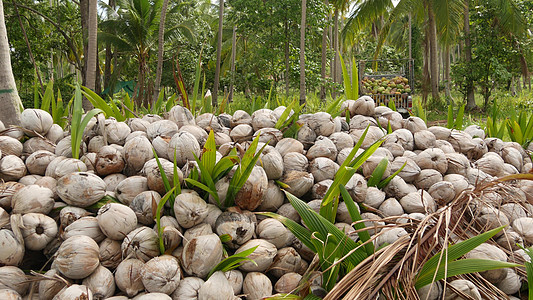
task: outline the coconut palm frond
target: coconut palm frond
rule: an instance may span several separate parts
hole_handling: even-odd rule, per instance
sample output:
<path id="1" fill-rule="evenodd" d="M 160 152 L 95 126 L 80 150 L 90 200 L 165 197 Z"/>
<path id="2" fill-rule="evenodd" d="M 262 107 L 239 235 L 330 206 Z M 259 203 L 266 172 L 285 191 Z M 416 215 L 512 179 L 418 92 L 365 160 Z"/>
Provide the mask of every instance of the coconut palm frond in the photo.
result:
<path id="1" fill-rule="evenodd" d="M 455 199 L 434 213 L 429 214 L 422 220 L 410 220 L 400 225 L 410 234 L 401 237 L 395 242 L 379 250 L 352 269 L 328 294 L 325 299 L 375 299 L 380 295 L 387 299 L 420 299 L 415 286 L 421 287 L 421 274 L 437 263 L 435 271 L 431 274 L 434 281 L 449 277 L 469 280 L 476 286 L 484 299 L 508 299 L 505 294 L 479 274 L 474 272 L 458 272 L 458 264 L 464 271 L 467 264 L 475 265 L 478 260 L 461 259 L 462 253 L 466 253 L 484 241 L 500 248 L 509 256 L 508 262 L 495 262 L 501 267 L 515 267 L 524 262 L 524 258 L 513 255 L 512 249 L 514 245 L 499 245 L 489 237 L 506 234 L 500 231 L 506 224 L 497 217 L 491 219 L 481 215 L 481 206 L 485 215 L 490 210 L 497 211 L 502 202 L 497 199 L 521 199 L 516 202 L 524 205 L 526 200 L 517 196 L 517 180 L 533 180 L 533 174 L 514 174 L 490 181 L 481 182 L 473 189 L 464 191 Z M 466 299 L 471 299 L 447 284 L 444 279 L 444 288 L 449 288 Z M 526 274 L 523 268 L 516 268 L 518 274 L 525 278 Z M 390 222 L 390 217 L 383 221 Z M 489 263 L 494 261 L 484 261 Z"/>

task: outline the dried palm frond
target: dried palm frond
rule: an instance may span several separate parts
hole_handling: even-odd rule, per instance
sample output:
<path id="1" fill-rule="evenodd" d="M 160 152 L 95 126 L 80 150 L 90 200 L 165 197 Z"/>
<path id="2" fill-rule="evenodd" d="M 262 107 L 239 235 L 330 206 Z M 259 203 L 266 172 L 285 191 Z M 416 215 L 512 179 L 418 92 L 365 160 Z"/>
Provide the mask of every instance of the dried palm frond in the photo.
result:
<path id="1" fill-rule="evenodd" d="M 480 221 L 480 207 L 488 209 L 498 209 L 503 203 L 494 201 L 489 193 L 497 193 L 504 194 L 511 191 L 517 180 L 533 180 L 533 174 L 516 174 L 503 177 L 477 186 L 471 190 L 464 191 L 450 203 L 442 207 L 419 222 L 413 222 L 401 225 L 411 234 L 402 237 L 392 244 L 381 249 L 360 263 L 343 278 L 337 284 L 324 299 L 377 299 L 380 295 L 385 299 L 420 299 L 416 289 L 417 281 L 424 265 L 430 258 L 439 253 L 445 256 L 441 261 L 446 267 L 444 278 L 448 277 L 447 250 L 449 246 L 481 234 L 502 225 L 499 218 L 495 220 L 496 224 Z M 478 273 L 470 273 L 451 277 L 471 281 L 478 289 L 484 299 L 508 299 L 507 295 L 501 291 Z M 509 255 L 509 262 L 523 264 L 523 258 L 513 256 L 509 250 L 497 245 L 493 240 L 486 241 L 498 247 Z M 449 287 L 465 299 L 473 299 L 444 283 L 444 288 Z M 525 277 L 525 270 L 516 268 L 517 272 L 520 276 Z M 508 201 L 520 201 L 510 197 Z"/>

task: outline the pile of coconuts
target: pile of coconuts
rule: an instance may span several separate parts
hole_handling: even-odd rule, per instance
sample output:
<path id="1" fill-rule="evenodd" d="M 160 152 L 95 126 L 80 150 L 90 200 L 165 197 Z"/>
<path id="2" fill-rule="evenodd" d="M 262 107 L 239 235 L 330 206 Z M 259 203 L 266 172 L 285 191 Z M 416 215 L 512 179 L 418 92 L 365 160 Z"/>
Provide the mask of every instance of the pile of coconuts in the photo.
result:
<path id="1" fill-rule="evenodd" d="M 343 102 L 340 110 L 351 115 L 333 118 L 326 112 L 301 115 L 298 122 L 301 127 L 293 139 L 274 127 L 285 108 L 261 109 L 250 115 L 241 109 L 232 115 L 204 113 L 195 118 L 184 106 L 174 106 L 165 116 L 149 115 L 120 122 L 97 114 L 84 130 L 80 159 L 72 158 L 70 134 L 52 121 L 50 113 L 37 109 L 23 110 L 21 127 L 0 128 L 0 299 L 262 299 L 278 293 L 290 293 L 297 288 L 315 255 L 278 221 L 254 213 L 275 212 L 297 222 L 301 221 L 297 212 L 288 202 L 279 184 L 317 211 L 340 166 L 368 127 L 361 152 L 380 139 L 385 140 L 346 185 L 348 192 L 361 206 L 361 215 L 371 235 L 383 231 L 374 243 L 376 247 L 413 233 L 401 227 L 383 227 L 391 218 L 420 219 L 444 206 L 469 189 L 502 176 L 531 172 L 532 160 L 519 144 L 486 137 L 482 128 L 472 125 L 462 131 L 427 125 L 418 117 L 404 118 L 385 106 L 376 107 L 372 98 L 365 96 Z M 471 205 L 473 225 L 488 229 L 509 225 L 492 242 L 483 244 L 469 253 L 468 257 L 510 261 L 518 257 L 524 261 L 527 255 L 516 244 L 527 247 L 533 244 L 533 195 L 533 181 L 519 181 L 489 191 Z M 214 199 L 183 182 L 197 166 L 194 156 L 200 157 L 210 131 L 214 132 L 218 160 L 235 148 L 242 154 L 259 135 L 260 147 L 268 143 L 243 187 L 235 196 L 235 207 L 219 207 Z M 166 252 L 161 256 L 155 217 L 158 204 L 166 191 L 153 151 L 157 154 L 167 177 L 172 178 L 175 155 L 182 192 L 161 218 L 162 238 Z M 514 300 L 526 278 L 513 268 L 483 272 L 483 277 Z M 381 189 L 367 186 L 367 180 L 383 157 L 389 161 L 384 179 L 406 165 L 389 184 Z M 258 247 L 238 269 L 208 274 L 225 257 L 254 247 Z M 445 299 L 458 299 L 457 289 L 475 299 L 482 299 L 475 283 L 458 279 L 449 282 L 455 289 L 446 288 Z M 340 202 L 335 224 L 357 240 L 346 205 Z M 419 293 L 422 299 L 442 299 L 443 285 L 436 283 L 431 290 L 422 288 Z M 220 203 L 224 203 L 231 176 L 231 172 L 216 183 Z M 314 276 L 310 289 L 317 297 L 326 295 L 320 276 Z M 232 239 L 221 241 L 221 235 L 229 235 Z M 386 134 L 389 123 L 394 132 Z"/>

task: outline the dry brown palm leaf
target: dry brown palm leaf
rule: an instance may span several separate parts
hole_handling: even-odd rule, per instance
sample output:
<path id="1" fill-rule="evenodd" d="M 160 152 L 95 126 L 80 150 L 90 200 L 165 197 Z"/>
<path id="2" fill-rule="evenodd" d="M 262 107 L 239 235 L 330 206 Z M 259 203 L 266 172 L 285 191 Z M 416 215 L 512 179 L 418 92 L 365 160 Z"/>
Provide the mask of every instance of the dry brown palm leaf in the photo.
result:
<path id="1" fill-rule="evenodd" d="M 425 263 L 432 257 L 438 253 L 445 253 L 448 246 L 468 239 L 487 231 L 506 224 L 504 218 L 497 218 L 490 223 L 481 217 L 485 214 L 497 212 L 502 203 L 494 200 L 492 193 L 511 193 L 517 180 L 533 180 L 533 174 L 514 174 L 497 179 L 463 192 L 450 203 L 418 222 L 402 223 L 402 227 L 410 234 L 401 237 L 395 242 L 377 251 L 350 271 L 345 277 L 340 280 L 324 299 L 377 299 L 379 295 L 386 299 L 421 299 L 415 287 L 418 277 Z M 472 273 L 450 277 L 450 279 L 467 279 L 475 285 L 484 299 L 508 299 L 507 295 L 478 273 Z M 504 251 L 509 257 L 508 262 L 523 263 L 523 257 L 514 257 L 511 251 L 489 240 L 488 244 L 493 245 Z M 453 288 L 444 281 L 444 290 L 448 287 L 458 295 L 468 300 L 473 298 Z M 517 273 L 524 278 L 525 272 L 517 267 Z M 391 219 L 383 219 L 384 222 L 391 223 Z M 447 259 L 441 261 L 446 264 Z"/>

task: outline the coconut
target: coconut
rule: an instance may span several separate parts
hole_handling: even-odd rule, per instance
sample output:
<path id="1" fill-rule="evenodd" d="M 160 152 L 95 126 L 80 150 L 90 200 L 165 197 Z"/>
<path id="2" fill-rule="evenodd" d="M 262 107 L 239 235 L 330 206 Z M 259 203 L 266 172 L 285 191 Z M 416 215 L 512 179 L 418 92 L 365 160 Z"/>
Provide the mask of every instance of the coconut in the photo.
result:
<path id="1" fill-rule="evenodd" d="M 75 159 L 71 158 L 66 158 L 62 156 L 59 156 L 52 160 L 49 164 L 46 169 L 45 176 L 49 176 L 55 178 L 53 179 L 58 179 L 66 175 L 68 175 L 74 172 L 83 172 L 87 171 L 87 166 L 80 160 Z"/>
<path id="2" fill-rule="evenodd" d="M 427 192 L 421 191 L 413 192 L 401 198 L 400 203 L 406 213 L 423 213 L 434 212 L 436 208 L 436 205 L 432 197 Z"/>
<path id="3" fill-rule="evenodd" d="M 23 177 L 26 173 L 26 167 L 23 161 L 18 157 L 14 155 L 8 155 L 0 159 L 0 179 L 7 181 L 16 181 Z"/>
<path id="4" fill-rule="evenodd" d="M 448 141 L 444 140 L 436 140 L 435 145 L 435 147 L 440 149 L 445 153 L 455 153 L 455 151 L 453 147 Z"/>
<path id="5" fill-rule="evenodd" d="M 291 152 L 286 154 L 283 158 L 283 168 L 285 173 L 287 173 L 291 171 L 296 171 L 303 172 L 307 171 L 309 165 L 308 160 L 306 156 L 300 153 L 296 152 Z"/>
<path id="6" fill-rule="evenodd" d="M 174 217 L 167 216 L 163 216 L 160 220 L 160 224 L 161 232 L 164 248 L 168 251 L 173 251 L 178 247 L 182 240 L 183 235 L 182 230 L 177 221 Z M 157 225 L 152 229 L 157 232 Z M 211 231 L 208 233 L 212 233 Z"/>
<path id="7" fill-rule="evenodd" d="M 46 169 L 50 162 L 56 158 L 56 156 L 54 153 L 44 150 L 40 150 L 31 154 L 26 160 L 26 168 L 30 174 L 41 175 L 45 175 Z"/>
<path id="8" fill-rule="evenodd" d="M 504 251 L 496 246 L 487 243 L 483 243 L 478 246 L 466 254 L 464 258 L 479 259 L 484 259 L 495 260 L 499 261 L 506 262 L 508 258 Z M 504 269 L 496 269 L 478 273 L 490 282 L 494 284 L 500 283 L 507 275 L 507 271 Z"/>
<path id="9" fill-rule="evenodd" d="M 63 288 L 58 294 L 54 296 L 53 300 L 60 300 L 81 299 L 85 299 L 92 300 L 93 298 L 93 294 L 92 292 L 87 286 L 83 285 L 74 284 Z"/>
<path id="10" fill-rule="evenodd" d="M 155 138 L 159 136 L 171 138 L 172 136 L 178 132 L 178 125 L 174 122 L 170 120 L 161 120 L 150 123 L 146 129 L 147 136 L 151 141 L 155 139 Z"/>
<path id="11" fill-rule="evenodd" d="M 144 285 L 143 285 L 140 273 L 144 264 L 141 260 L 130 258 L 122 261 L 118 266 L 115 273 L 115 278 L 116 286 L 129 297 L 132 297 L 136 295 L 141 291 L 145 289 Z"/>
<path id="12" fill-rule="evenodd" d="M 72 158 L 72 154 L 71 137 L 70 135 L 65 137 L 58 142 L 57 143 L 55 149 L 55 154 L 58 156 L 62 156 Z M 82 155 L 87 152 L 87 146 L 84 141 L 82 141 L 80 147 L 80 155 Z"/>
<path id="13" fill-rule="evenodd" d="M 348 133 L 344 132 L 335 132 L 329 136 L 329 138 L 335 145 L 337 149 L 337 151 L 341 151 L 341 150 L 346 148 L 350 148 L 350 149 L 354 147 L 354 142 L 352 138 Z"/>
<path id="14" fill-rule="evenodd" d="M 220 122 L 218 117 L 213 114 L 209 113 L 204 113 L 195 118 L 196 125 L 208 132 L 212 130 L 215 132 L 222 132 L 224 131 L 224 127 L 222 123 Z"/>
<path id="15" fill-rule="evenodd" d="M 414 134 L 415 133 L 423 130 L 427 130 L 427 128 L 426 124 L 423 119 L 419 118 L 420 117 L 411 116 L 403 121 L 403 128 L 404 128 L 408 130 Z"/>
<path id="16" fill-rule="evenodd" d="M 301 261 L 301 257 L 295 249 L 291 247 L 284 247 L 286 248 L 279 249 L 275 257 L 273 262 L 269 268 L 272 275 L 278 278 L 287 273 L 291 272 L 295 272 L 299 269 Z"/>
<path id="17" fill-rule="evenodd" d="M 252 248 L 257 247 L 254 252 L 247 256 L 253 261 L 245 261 L 240 265 L 240 269 L 246 272 L 265 272 L 272 263 L 277 253 L 277 250 L 275 245 L 263 239 L 254 239 L 247 242 L 237 249 L 235 253 L 239 253 Z"/>
<path id="18" fill-rule="evenodd" d="M 265 219 L 259 223 L 256 229 L 256 232 L 259 238 L 272 243 L 275 247 L 279 249 L 285 246 L 288 236 L 288 232 L 287 230 L 280 221 L 273 219 Z"/>
<path id="19" fill-rule="evenodd" d="M 295 139 L 291 138 L 283 138 L 275 145 L 275 149 L 279 152 L 282 157 L 285 157 L 285 155 L 291 152 L 303 153 L 304 147 L 302 143 Z"/>
<path id="20" fill-rule="evenodd" d="M 478 169 L 492 176 L 498 176 L 503 175 L 504 167 L 504 160 L 498 155 L 492 152 L 488 152 L 481 158 L 477 160 L 474 164 Z"/>
<path id="21" fill-rule="evenodd" d="M 527 217 L 527 212 L 525 208 L 521 205 L 517 203 L 507 203 L 502 205 L 499 209 L 499 210 L 505 214 L 511 223 L 515 221 L 516 219 L 524 217 Z"/>
<path id="22" fill-rule="evenodd" d="M 117 173 L 116 174 L 112 174 L 108 175 L 103 179 L 106 184 L 106 191 L 110 191 L 114 192 L 116 188 L 116 187 L 119 183 L 127 178 L 128 177 L 123 174 Z"/>
<path id="23" fill-rule="evenodd" d="M 432 283 L 424 286 L 416 290 L 419 297 L 419 299 L 432 300 L 439 300 L 442 294 L 442 286 L 440 282 L 434 282 Z"/>
<path id="24" fill-rule="evenodd" d="M 402 205 L 394 198 L 388 198 L 382 202 L 378 209 L 387 217 L 394 216 L 400 216 L 404 214 L 404 211 Z"/>
<path id="25" fill-rule="evenodd" d="M 137 195 L 144 191 L 148 190 L 147 179 L 146 177 L 138 176 L 133 176 L 127 178 L 123 180 L 116 186 L 115 193 L 116 197 L 120 202 L 124 204 L 129 205 Z"/>
<path id="26" fill-rule="evenodd" d="M 464 132 L 468 134 L 473 138 L 478 138 L 485 139 L 485 131 L 479 126 L 474 124 L 474 125 L 467 126 L 464 130 Z"/>
<path id="27" fill-rule="evenodd" d="M 335 161 L 337 154 L 337 150 L 335 144 L 328 138 L 323 136 L 319 136 L 316 140 L 313 146 L 311 146 L 307 152 L 306 156 L 310 161 L 318 157 L 325 157 Z"/>
<path id="28" fill-rule="evenodd" d="M 198 291 L 198 300 L 207 300 L 214 299 L 229 300 L 233 300 L 234 296 L 233 289 L 225 275 L 221 271 L 217 271 L 202 285 Z"/>
<path id="29" fill-rule="evenodd" d="M 97 217 L 99 227 L 105 235 L 109 238 L 117 240 L 123 240 L 127 233 L 128 233 L 137 227 L 137 218 L 135 212 L 130 207 L 117 203 L 108 203 L 99 209 Z"/>
<path id="30" fill-rule="evenodd" d="M 364 177 L 356 172 L 349 180 L 345 186 L 350 195 L 354 201 L 360 202 L 364 201 L 366 197 L 367 187 L 367 183 Z"/>
<path id="31" fill-rule="evenodd" d="M 110 146 L 103 146 L 98 152 L 97 157 L 96 155 L 95 170 L 99 176 L 105 176 L 114 173 L 119 173 L 123 170 L 125 163 L 123 158 L 122 153 L 115 148 Z"/>
<path id="32" fill-rule="evenodd" d="M 439 171 L 431 169 L 423 169 L 419 174 L 415 180 L 414 183 L 417 188 L 426 190 L 426 191 L 434 184 L 443 180 L 443 176 L 442 175 Z"/>
<path id="33" fill-rule="evenodd" d="M 87 207 L 97 202 L 105 195 L 106 185 L 104 181 L 99 177 L 93 174 L 84 172 L 75 172 L 60 178 L 57 182 L 57 193 L 61 199 L 67 203 L 67 204 L 82 207 Z"/>
<path id="34" fill-rule="evenodd" d="M 206 223 L 201 223 L 197 225 L 186 230 L 183 236 L 184 240 L 187 241 L 191 240 L 193 238 L 204 235 L 213 234 L 213 231 L 210 225 Z"/>
<path id="35" fill-rule="evenodd" d="M 254 234 L 255 230 L 255 224 L 248 215 L 236 212 L 225 211 L 217 219 L 215 225 L 215 230 L 218 235 L 228 234 L 231 238 L 231 241 L 227 242 L 229 247 L 235 249 L 246 242 L 251 239 Z"/>
<path id="36" fill-rule="evenodd" d="M 194 238 L 185 244 L 182 255 L 182 265 L 184 270 L 187 274 L 203 278 L 207 276 L 210 270 L 222 260 L 223 250 L 222 244 L 219 237 L 215 234 L 210 234 L 197 237 Z"/>
<path id="37" fill-rule="evenodd" d="M 51 299 L 57 294 L 65 287 L 67 286 L 68 281 L 64 282 L 60 280 L 55 280 L 54 276 L 55 277 L 59 275 L 57 269 L 49 269 L 44 275 L 45 278 L 54 278 L 52 279 L 45 279 L 39 281 L 38 291 L 39 295 L 39 299 Z"/>
<path id="38" fill-rule="evenodd" d="M 524 164 L 524 161 L 520 151 L 512 147 L 504 147 L 502 150 L 501 157 L 503 158 L 504 162 L 510 164 L 516 168 L 518 172 L 521 172 Z"/>
<path id="39" fill-rule="evenodd" d="M 318 136 L 329 136 L 335 132 L 335 125 L 333 120 L 330 114 L 326 112 L 317 112 L 311 116 L 307 122 L 310 127 L 315 133 Z"/>
<path id="40" fill-rule="evenodd" d="M 292 194 L 297 197 L 301 197 L 311 190 L 313 186 L 314 182 L 314 178 L 311 173 L 296 171 L 287 171 L 281 179 L 281 181 L 289 186 L 286 190 Z"/>
<path id="41" fill-rule="evenodd" d="M 413 134 L 415 146 L 416 149 L 423 150 L 434 147 L 436 139 L 434 134 L 431 132 L 427 130 L 423 130 L 416 132 Z"/>
<path id="42" fill-rule="evenodd" d="M 5 229 L 0 229 L 0 240 L 3 246 L 0 249 L 0 265 L 16 266 L 20 264 L 24 256 L 25 250 L 23 236 L 20 229 L 23 225 L 23 221 L 21 215 L 17 214 L 11 214 L 10 219 L 11 230 Z"/>
<path id="43" fill-rule="evenodd" d="M 154 217 L 156 210 L 158 204 L 162 197 L 157 192 L 153 191 L 144 191 L 137 195 L 132 201 L 129 206 L 135 214 L 139 223 L 145 225 L 152 225 L 154 222 Z"/>
<path id="44" fill-rule="evenodd" d="M 275 114 L 272 110 L 266 109 L 261 109 L 254 111 L 251 117 L 252 119 L 251 124 L 253 128 L 254 132 L 262 128 L 274 128 L 277 121 Z"/>
<path id="45" fill-rule="evenodd" d="M 246 275 L 243 284 L 243 291 L 247 296 L 247 300 L 259 300 L 268 297 L 272 295 L 272 283 L 269 278 L 265 275 L 261 273 L 257 272 L 251 272 Z"/>
<path id="46" fill-rule="evenodd" d="M 232 128 L 238 125 L 242 124 L 246 124 L 250 125 L 252 121 L 252 117 L 245 111 L 241 110 L 236 110 L 238 111 L 235 111 L 232 117 L 230 124 Z"/>
<path id="47" fill-rule="evenodd" d="M 350 110 L 351 111 L 353 110 L 354 114 L 359 115 L 369 116 L 373 116 L 375 112 L 375 103 L 373 99 L 371 97 L 367 96 L 363 96 L 359 98 L 353 103 L 353 109 Z"/>
<path id="48" fill-rule="evenodd" d="M 205 282 L 201 278 L 195 277 L 187 277 L 180 280 L 179 284 L 175 291 L 171 295 L 173 300 L 197 300 L 199 290 Z"/>
<path id="49" fill-rule="evenodd" d="M 286 293 L 288 294 L 295 290 L 298 286 L 301 279 L 302 279 L 302 275 L 292 272 L 290 273 L 284 274 L 283 276 L 279 278 L 274 287 L 274 290 L 279 293 Z"/>
<path id="50" fill-rule="evenodd" d="M 355 108 L 354 103 L 355 105 L 355 100 L 348 99 L 343 102 L 342 101 L 340 112 L 341 110 L 341 116 L 344 117 L 346 116 L 346 112 L 347 113 L 352 117 L 356 114 L 355 112 Z"/>
<path id="51" fill-rule="evenodd" d="M 436 170 L 442 174 L 446 172 L 448 168 L 448 162 L 445 154 L 441 149 L 437 148 L 430 148 L 423 151 L 416 156 L 414 160 L 421 169 L 431 169 Z"/>
<path id="52" fill-rule="evenodd" d="M 134 257 L 141 260 L 145 262 L 158 255 L 159 255 L 159 245 L 158 236 L 156 232 L 150 228 L 145 226 L 142 226 L 128 233 L 124 239 L 121 245 L 122 252 L 124 257 Z"/>
<path id="53" fill-rule="evenodd" d="M 269 180 L 275 180 L 279 179 L 282 175 L 284 170 L 284 161 L 282 157 L 274 147 L 268 146 L 264 148 L 264 149 L 260 156 L 260 157 L 256 164 L 262 166 Z"/>
<path id="54" fill-rule="evenodd" d="M 155 293 L 157 292 L 169 295 L 175 291 L 179 283 L 181 277 L 179 264 L 177 259 L 170 255 L 163 255 L 152 259 L 143 265 L 140 273 L 142 282 L 148 292 Z"/>
<path id="55" fill-rule="evenodd" d="M 4 266 L 0 268 L 0 289 L 10 289 L 15 291 L 21 295 L 25 295 L 29 288 L 29 284 L 25 274 L 22 270 L 17 267 L 13 266 Z"/>
<path id="56" fill-rule="evenodd" d="M 440 181 L 435 183 L 430 187 L 428 191 L 431 196 L 438 204 L 443 205 L 444 205 L 452 201 L 456 196 L 456 194 L 454 186 L 451 182 L 444 181 Z"/>
<path id="57" fill-rule="evenodd" d="M 46 111 L 39 109 L 24 109 L 21 114 L 20 117 L 21 126 L 25 129 L 30 131 L 34 131 L 38 134 L 42 135 L 46 135 L 54 122 L 52 116 Z M 34 132 L 26 132 L 30 136 L 35 136 Z"/>
<path id="58" fill-rule="evenodd" d="M 170 138 L 158 136 L 153 140 L 152 141 L 152 145 L 156 152 L 159 158 L 169 159 L 168 153 L 169 147 Z"/>
<path id="59" fill-rule="evenodd" d="M 414 138 L 412 133 L 406 129 L 401 128 L 397 130 L 390 134 L 385 137 L 385 141 L 382 143 L 385 145 L 392 143 L 393 144 L 399 144 L 405 150 L 413 151 L 414 147 Z M 370 133 L 370 129 L 369 127 L 369 131 Z M 376 141 L 377 139 L 373 140 Z"/>
<path id="60" fill-rule="evenodd" d="M 81 235 L 73 236 L 65 240 L 58 249 L 56 257 L 54 261 L 56 268 L 63 274 L 69 278 L 74 279 L 81 279 L 90 275 L 99 265 L 99 250 L 98 245 L 94 240 L 87 236 Z"/>
<path id="61" fill-rule="evenodd" d="M 54 204 L 53 191 L 47 188 L 36 185 L 30 185 L 24 187 L 19 190 L 12 196 L 11 201 L 11 206 L 12 210 L 11 213 L 17 214 L 36 213 L 49 214 L 53 208 Z"/>
<path id="62" fill-rule="evenodd" d="M 241 143 L 247 141 L 251 140 L 253 133 L 253 127 L 247 124 L 241 124 L 233 128 L 230 134 L 231 139 L 235 142 Z"/>
<path id="63" fill-rule="evenodd" d="M 155 158 L 146 162 L 143 168 L 142 172 L 146 175 L 148 188 L 157 192 L 163 195 L 167 192 L 162 177 L 157 161 Z M 160 158 L 158 159 L 167 178 L 170 182 L 171 186 L 173 186 L 174 170 L 174 164 L 166 159 Z M 183 172 L 178 168 L 176 168 L 177 175 L 180 185 L 183 181 Z"/>
<path id="64" fill-rule="evenodd" d="M 194 136 L 190 133 L 186 132 L 179 132 L 173 136 L 169 143 L 168 156 L 171 157 L 176 157 L 176 161 L 179 167 L 183 167 L 188 160 L 192 161 L 196 160 L 194 156 L 200 157 L 201 148 L 198 142 Z"/>
<path id="65" fill-rule="evenodd" d="M 378 117 L 378 121 L 382 128 L 388 128 L 389 124 L 393 131 L 395 131 L 403 127 L 403 118 L 401 114 L 395 111 L 388 111 L 381 113 Z M 385 106 L 381 106 L 376 108 L 377 109 L 383 107 Z"/>
<path id="66" fill-rule="evenodd" d="M 369 206 L 377 209 L 384 201 L 386 197 L 385 192 L 384 192 L 379 189 L 375 187 L 368 187 L 365 198 L 364 203 L 365 204 Z"/>
<path id="67" fill-rule="evenodd" d="M 191 112 L 187 108 L 177 105 L 176 104 L 169 112 L 169 119 L 177 124 L 179 129 L 180 127 L 187 125 L 195 125 L 195 121 L 194 117 Z"/>
<path id="68" fill-rule="evenodd" d="M 327 179 L 327 180 L 320 181 L 313 185 L 311 192 L 311 195 L 313 199 L 322 199 L 325 195 L 328 189 L 329 189 L 333 182 L 333 180 L 331 180 Z"/>
<path id="69" fill-rule="evenodd" d="M 520 249 L 520 247 L 524 247 L 524 241 L 521 235 L 516 232 L 511 228 L 507 229 L 505 229 L 503 234 L 498 238 L 496 239 L 496 243 L 501 247 L 508 250 L 513 251 Z"/>
<path id="70" fill-rule="evenodd" d="M 421 169 L 413 159 L 405 157 L 396 157 L 390 165 L 392 174 L 403 168 L 398 174 L 398 175 L 407 182 L 411 182 L 415 180 L 419 173 L 420 173 Z"/>
<path id="71" fill-rule="evenodd" d="M 231 143 L 232 141 L 231 136 L 230 138 L 229 134 L 221 132 L 215 132 L 214 137 L 215 135 L 215 142 L 217 146 L 219 146 L 227 143 Z"/>
<path id="72" fill-rule="evenodd" d="M 384 172 L 381 179 L 385 179 L 391 175 L 391 167 L 389 163 L 388 162 L 387 158 L 381 157 L 376 155 L 372 155 L 364 162 L 362 167 L 364 176 L 368 178 L 369 177 L 371 176 L 378 165 L 382 160 L 387 160 L 387 164 Z"/>
<path id="73" fill-rule="evenodd" d="M 37 213 L 27 213 L 22 217 L 23 221 L 22 233 L 24 240 L 24 244 L 27 249 L 37 251 L 43 250 L 46 246 L 49 243 L 55 238 L 58 232 L 58 227 L 55 221 L 50 217 L 43 214 Z"/>
<path id="74" fill-rule="evenodd" d="M 40 175 L 26 175 L 24 176 L 17 181 L 20 183 L 26 185 L 30 185 L 35 184 L 35 182 L 39 179 L 43 177 Z"/>
<path id="75" fill-rule="evenodd" d="M 368 126 L 372 127 L 376 127 L 378 126 L 378 122 L 372 117 L 368 117 L 361 115 L 355 115 L 350 121 L 350 130 L 363 130 L 367 128 Z"/>
<path id="76" fill-rule="evenodd" d="M 207 215 L 207 205 L 203 199 L 196 195 L 192 194 L 184 194 L 182 193 L 176 197 L 174 205 L 174 212 L 179 225 L 185 228 L 189 228 L 194 226 L 203 222 L 203 221 Z"/>
<path id="77" fill-rule="evenodd" d="M 530 243 L 532 243 L 533 239 L 533 218 L 525 217 L 515 219 L 512 223 L 512 226 L 513 230 L 522 236 L 524 240 L 525 240 Z"/>
<path id="78" fill-rule="evenodd" d="M 117 267 L 122 260 L 121 242 L 107 238 L 99 244 L 99 256 L 101 265 L 107 268 L 113 269 L 117 268 Z"/>
<path id="79" fill-rule="evenodd" d="M 305 149 L 309 149 L 314 143 L 317 137 L 315 132 L 306 124 L 308 123 L 303 123 L 302 121 L 298 121 L 297 123 L 300 127 L 297 133 L 297 140 L 301 143 L 302 143 Z"/>
<path id="80" fill-rule="evenodd" d="M 122 122 L 112 122 L 108 124 L 106 124 L 105 128 L 107 139 L 110 144 L 113 144 L 124 145 L 125 142 L 127 137 L 131 132 L 130 128 L 126 123 Z"/>
<path id="81" fill-rule="evenodd" d="M 327 179 L 332 180 L 334 179 L 335 175 L 339 169 L 339 165 L 335 163 L 335 162 L 328 158 L 322 157 L 318 157 L 312 161 L 309 167 L 309 170 L 313 175 L 315 182 L 319 182 Z"/>
<path id="82" fill-rule="evenodd" d="M 5 156 L 8 155 L 13 155 L 19 157 L 22 155 L 23 149 L 23 144 L 18 140 L 12 137 L 8 136 L 0 136 L 0 153 Z"/>
<path id="83" fill-rule="evenodd" d="M 33 137 L 29 139 L 23 144 L 23 155 L 29 155 L 37 151 L 41 150 L 45 150 L 51 152 L 55 152 L 55 144 L 54 144 L 48 140 L 40 137 Z"/>
<path id="84" fill-rule="evenodd" d="M 398 240 L 399 238 L 408 234 L 406 230 L 400 227 L 395 227 L 391 228 L 384 228 L 379 236 L 377 236 L 375 244 L 376 248 L 378 248 L 382 245 L 386 243 L 388 244 L 392 244 Z"/>
<path id="85" fill-rule="evenodd" d="M 73 222 L 64 229 L 61 234 L 61 238 L 66 239 L 70 238 L 70 237 L 83 235 L 92 238 L 96 243 L 100 242 L 105 239 L 105 235 L 103 233 L 100 228 L 96 217 L 87 216 L 79 219 Z"/>
<path id="86" fill-rule="evenodd" d="M 462 153 L 466 155 L 467 154 L 475 148 L 475 145 L 472 140 L 472 137 L 468 134 L 462 131 L 454 130 L 453 129 L 450 136 L 447 140 L 453 147 L 456 152 Z"/>
<path id="87" fill-rule="evenodd" d="M 64 137 L 64 132 L 62 128 L 57 124 L 53 124 L 50 128 L 48 132 L 45 136 L 47 139 L 53 143 L 57 143 L 58 141 Z"/>
<path id="88" fill-rule="evenodd" d="M 468 159 L 462 154 L 458 153 L 445 153 L 446 158 L 448 162 L 448 167 L 446 171 L 446 174 L 459 174 L 465 176 L 467 173 L 468 169 L 470 169 L 470 163 Z"/>
<path id="89" fill-rule="evenodd" d="M 99 266 L 91 275 L 83 280 L 82 284 L 90 289 L 96 299 L 103 299 L 108 298 L 114 295 L 115 291 L 115 282 L 113 274 L 110 270 L 103 266 Z"/>
<path id="90" fill-rule="evenodd" d="M 90 139 L 88 144 L 87 147 L 88 152 L 92 153 L 95 152 L 95 153 L 99 151 L 101 147 L 107 146 L 107 144 L 105 138 L 102 136 L 98 135 L 96 136 L 95 136 Z"/>
<path id="91" fill-rule="evenodd" d="M 279 130 L 275 128 L 263 128 L 256 131 L 253 135 L 254 140 L 258 135 L 259 137 L 259 142 L 263 143 L 267 143 L 271 146 L 276 146 L 277 143 L 282 139 L 283 139 L 283 133 Z"/>
<path id="92" fill-rule="evenodd" d="M 136 175 L 143 167 L 145 163 L 154 157 L 152 145 L 149 140 L 145 137 L 136 137 L 126 142 L 124 146 L 124 159 L 126 163 L 124 170 L 126 175 L 131 176 Z"/>
<path id="93" fill-rule="evenodd" d="M 143 120 L 139 118 L 131 118 L 127 120 L 127 123 L 132 131 L 141 131 L 146 132 L 151 123 L 145 120 Z"/>

